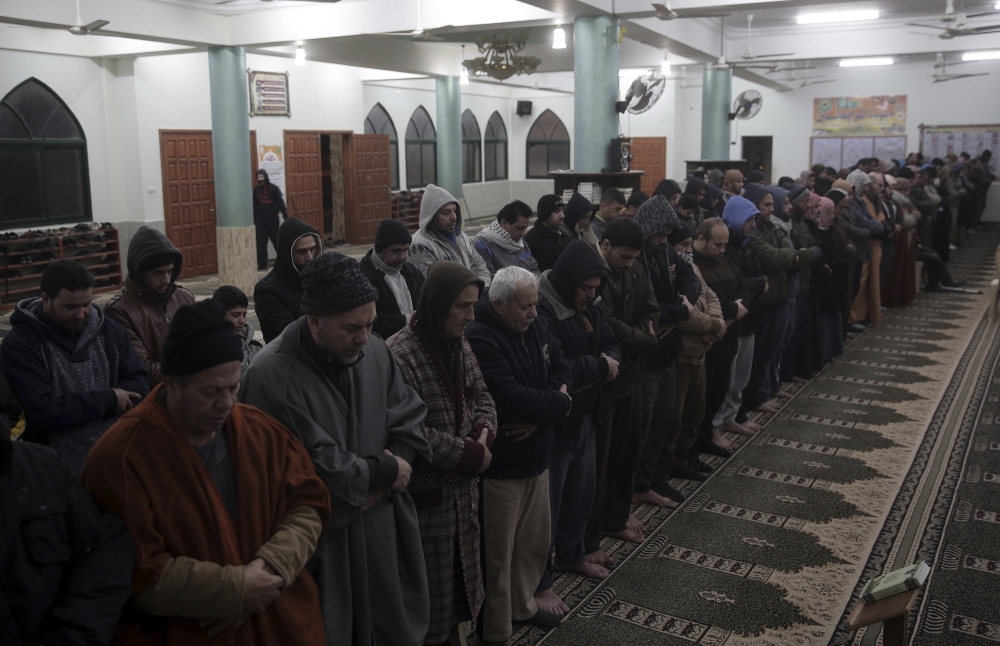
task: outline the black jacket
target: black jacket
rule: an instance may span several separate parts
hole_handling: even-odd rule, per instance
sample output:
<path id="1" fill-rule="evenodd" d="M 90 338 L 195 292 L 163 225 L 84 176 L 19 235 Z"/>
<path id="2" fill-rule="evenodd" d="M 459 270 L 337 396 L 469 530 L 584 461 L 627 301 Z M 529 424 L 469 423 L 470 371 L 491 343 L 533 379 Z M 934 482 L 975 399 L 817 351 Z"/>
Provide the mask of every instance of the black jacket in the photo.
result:
<path id="1" fill-rule="evenodd" d="M 680 329 L 676 324 L 689 318 L 688 309 L 682 304 L 681 297 L 682 293 L 693 306 L 701 295 L 701 284 L 690 265 L 679 258 L 671 245 L 666 244 L 656 247 L 643 249 L 638 259 L 645 269 L 654 290 L 660 311 L 660 325 L 675 325 L 672 332 L 659 339 L 659 348 L 647 357 L 645 365 L 651 368 L 665 368 L 672 365 L 682 345 L 682 337 Z"/>
<path id="2" fill-rule="evenodd" d="M 740 237 L 741 232 L 730 227 L 729 230 L 730 236 L 724 253 L 733 263 L 739 271 L 745 287 L 747 296 L 743 303 L 748 310 L 748 314 L 739 322 L 739 336 L 748 336 L 753 334 L 754 311 L 758 305 L 759 298 L 767 285 L 766 277 L 752 255 L 744 253 L 744 243 Z"/>
<path id="3" fill-rule="evenodd" d="M 606 264 L 586 242 L 578 241 L 571 245 L 553 270 L 544 272 L 539 282 L 540 299 L 538 305 L 539 320 L 546 322 L 552 343 L 558 348 L 571 370 L 573 382 L 573 404 L 570 416 L 556 421 L 554 428 L 557 443 L 564 441 L 575 447 L 584 416 L 598 408 L 603 387 L 600 382 L 608 375 L 609 365 L 600 355 L 605 354 L 620 362 L 621 354 L 619 342 L 599 305 L 593 302 L 581 316 L 573 307 L 576 289 L 581 282 L 593 276 L 607 277 Z M 589 321 L 591 331 L 586 330 Z"/>
<path id="4" fill-rule="evenodd" d="M 76 479 L 71 477 L 52 449 L 34 444 L 10 441 L 4 437 L 0 439 L 0 641 L 11 646 L 43 644 L 83 646 L 108 644 L 130 591 L 133 563 L 133 543 L 123 523 L 117 516 L 99 511 Z"/>
<path id="5" fill-rule="evenodd" d="M 281 213 L 285 220 L 289 217 L 281 190 L 276 186 L 270 182 L 269 177 L 266 171 L 259 169 L 256 174 L 263 174 L 265 178 L 264 185 L 255 185 L 253 192 L 253 200 L 254 216 L 272 216 Z"/>
<path id="6" fill-rule="evenodd" d="M 386 284 L 384 272 L 377 268 L 371 258 L 375 250 L 371 249 L 359 263 L 362 271 L 376 289 L 378 293 L 376 304 L 377 317 L 373 327 L 374 332 L 386 340 L 404 327 L 407 322 L 408 313 L 400 312 L 398 305 L 390 287 Z M 418 303 L 418 297 L 424 281 L 424 276 L 415 266 L 405 261 L 400 269 L 408 289 L 415 310 Z"/>
<path id="7" fill-rule="evenodd" d="M 312 235 L 316 238 L 318 251 L 322 249 L 322 243 L 318 231 L 300 219 L 290 218 L 281 224 L 278 234 L 277 253 L 273 269 L 256 284 L 254 291 L 254 306 L 265 342 L 268 343 L 278 336 L 288 325 L 302 316 L 301 301 L 303 290 L 298 268 L 294 264 L 292 253 L 293 246 L 302 237 Z"/>
<path id="8" fill-rule="evenodd" d="M 525 241 L 541 272 L 554 268 L 556 262 L 566 248 L 572 241 L 568 235 L 562 233 L 560 229 L 552 230 L 537 223 L 525 236 Z"/>
<path id="9" fill-rule="evenodd" d="M 553 441 L 553 424 L 563 419 L 570 410 L 570 399 L 558 391 L 564 383 L 570 393 L 574 387 L 570 368 L 554 343 L 544 321 L 536 319 L 524 334 L 515 334 L 506 327 L 494 310 L 487 294 L 476 304 L 474 321 L 467 326 L 465 335 L 477 359 L 487 387 L 496 405 L 499 429 L 492 450 L 492 462 L 482 476 L 500 479 L 516 479 L 537 476 L 547 469 Z M 503 427 L 508 421 L 535 424 L 539 427 L 527 439 L 517 442 L 508 437 Z"/>

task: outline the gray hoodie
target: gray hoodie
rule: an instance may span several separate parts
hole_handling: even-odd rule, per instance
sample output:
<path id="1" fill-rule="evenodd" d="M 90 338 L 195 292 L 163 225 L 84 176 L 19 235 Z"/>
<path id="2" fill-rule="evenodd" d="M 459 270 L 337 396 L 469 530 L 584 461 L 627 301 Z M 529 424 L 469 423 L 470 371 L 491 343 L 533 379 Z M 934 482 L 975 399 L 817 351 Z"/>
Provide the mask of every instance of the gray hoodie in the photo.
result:
<path id="1" fill-rule="evenodd" d="M 431 264 L 439 260 L 453 261 L 464 265 L 480 277 L 488 288 L 491 282 L 491 276 L 489 270 L 481 256 L 474 250 L 468 236 L 461 230 L 462 222 L 461 208 L 457 200 L 448 191 L 433 184 L 428 184 L 423 193 L 418 230 L 413 236 L 410 248 L 410 262 L 420 270 L 425 276 Z M 429 231 L 428 226 L 440 209 L 450 203 L 455 203 L 458 211 L 458 221 L 452 240 L 434 231 Z"/>

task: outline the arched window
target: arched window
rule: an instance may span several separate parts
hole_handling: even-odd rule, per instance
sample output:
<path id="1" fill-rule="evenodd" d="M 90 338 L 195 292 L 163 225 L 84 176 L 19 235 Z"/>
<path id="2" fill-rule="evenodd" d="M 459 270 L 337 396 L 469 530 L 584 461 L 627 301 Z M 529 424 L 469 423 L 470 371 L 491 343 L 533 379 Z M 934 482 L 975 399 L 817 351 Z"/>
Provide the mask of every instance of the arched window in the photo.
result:
<path id="1" fill-rule="evenodd" d="M 555 170 L 569 169 L 570 165 L 570 140 L 568 132 L 559 118 L 550 110 L 546 110 L 537 119 L 530 129 L 527 139 L 527 178 L 549 179 L 548 172 Z"/>
<path id="2" fill-rule="evenodd" d="M 487 124 L 484 143 L 485 157 L 485 181 L 507 179 L 507 132 L 503 120 L 499 113 L 495 111 L 491 116 Z"/>
<path id="3" fill-rule="evenodd" d="M 381 104 L 376 104 L 369 113 L 365 121 L 364 128 L 365 134 L 388 134 L 390 139 L 390 173 L 391 187 L 394 191 L 399 189 L 399 169 L 397 133 L 391 118 Z"/>
<path id="4" fill-rule="evenodd" d="M 430 183 L 436 182 L 436 131 L 428 113 L 421 105 L 414 112 L 408 124 L 406 132 L 406 151 L 407 185 L 409 189 L 421 188 Z"/>
<path id="5" fill-rule="evenodd" d="M 92 220 L 86 139 L 81 126 L 65 103 L 51 89 L 32 77 L 16 87 L 0 101 L 0 220 L 0 227 L 41 226 Z"/>
<path id="6" fill-rule="evenodd" d="M 461 121 L 462 129 L 463 180 L 464 183 L 480 182 L 482 178 L 481 171 L 481 132 L 477 121 L 471 110 L 464 110 Z"/>

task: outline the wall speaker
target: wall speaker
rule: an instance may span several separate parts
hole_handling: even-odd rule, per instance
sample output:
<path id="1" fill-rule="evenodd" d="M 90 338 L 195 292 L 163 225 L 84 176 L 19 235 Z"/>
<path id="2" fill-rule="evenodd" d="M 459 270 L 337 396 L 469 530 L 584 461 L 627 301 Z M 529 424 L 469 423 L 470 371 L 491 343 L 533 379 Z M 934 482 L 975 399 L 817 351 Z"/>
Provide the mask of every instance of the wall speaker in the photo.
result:
<path id="1" fill-rule="evenodd" d="M 632 158 L 631 149 L 632 141 L 628 138 L 620 137 L 611 140 L 609 148 L 609 168 L 614 172 L 626 172 L 630 171 Z"/>
<path id="2" fill-rule="evenodd" d="M 516 112 L 517 116 L 530 116 L 532 113 L 532 101 L 517 101 Z"/>

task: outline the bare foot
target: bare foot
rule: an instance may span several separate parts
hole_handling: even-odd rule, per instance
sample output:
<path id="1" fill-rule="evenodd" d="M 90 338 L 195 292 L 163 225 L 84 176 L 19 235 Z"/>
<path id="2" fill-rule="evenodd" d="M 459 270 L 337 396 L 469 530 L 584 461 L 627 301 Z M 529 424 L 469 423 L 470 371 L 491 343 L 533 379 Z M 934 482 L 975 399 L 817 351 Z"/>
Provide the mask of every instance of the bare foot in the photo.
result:
<path id="1" fill-rule="evenodd" d="M 585 556 L 585 562 L 601 566 L 606 566 L 612 564 L 613 560 L 601 548 Z"/>
<path id="2" fill-rule="evenodd" d="M 654 491 L 650 490 L 642 493 L 632 493 L 632 504 L 651 504 L 660 507 L 670 509 L 676 509 L 678 505 L 676 502 L 658 494 Z"/>
<path id="3" fill-rule="evenodd" d="M 793 397 L 793 394 L 787 391 L 782 388 L 775 392 L 770 395 L 773 397 L 789 398 Z"/>
<path id="4" fill-rule="evenodd" d="M 794 383 L 799 384 L 804 384 L 808 382 L 808 380 L 804 378 L 797 376 L 793 376 L 791 381 Z"/>
<path id="5" fill-rule="evenodd" d="M 761 426 L 755 422 L 748 420 L 740 424 L 745 428 L 755 434 L 762 430 Z"/>
<path id="6" fill-rule="evenodd" d="M 759 406 L 755 410 L 757 411 L 771 414 L 776 413 L 780 410 L 780 406 L 774 402 L 770 401 L 766 401 Z"/>
<path id="7" fill-rule="evenodd" d="M 569 607 L 550 589 L 534 593 L 534 599 L 539 609 L 561 617 L 570 611 Z"/>
<path id="8" fill-rule="evenodd" d="M 630 514 L 626 522 L 626 529 L 634 532 L 643 537 L 646 533 L 646 529 L 642 522 L 637 519 Z"/>
<path id="9" fill-rule="evenodd" d="M 585 562 L 575 569 L 575 571 L 585 576 L 590 578 L 605 579 L 609 577 L 610 573 L 605 567 L 591 563 L 585 561 Z"/>
<path id="10" fill-rule="evenodd" d="M 634 543 L 643 543 L 643 536 L 629 529 L 627 529 L 620 532 L 605 532 L 606 537 L 607 536 Z"/>
<path id="11" fill-rule="evenodd" d="M 713 433 L 712 442 L 715 445 L 728 451 L 732 451 L 735 450 L 735 446 L 728 440 L 719 433 Z"/>

